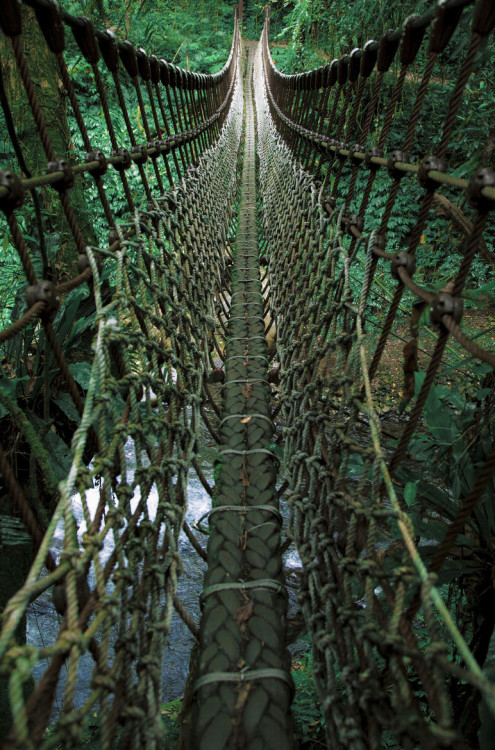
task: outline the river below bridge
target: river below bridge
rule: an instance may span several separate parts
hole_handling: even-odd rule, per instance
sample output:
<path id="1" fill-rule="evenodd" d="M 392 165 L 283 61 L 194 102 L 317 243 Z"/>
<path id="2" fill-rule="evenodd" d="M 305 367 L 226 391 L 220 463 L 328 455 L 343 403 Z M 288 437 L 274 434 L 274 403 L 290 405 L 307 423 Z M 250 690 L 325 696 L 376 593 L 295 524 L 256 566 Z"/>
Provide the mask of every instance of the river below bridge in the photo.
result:
<path id="1" fill-rule="evenodd" d="M 190 650 L 194 639 L 187 627 L 174 610 L 163 661 L 163 701 L 167 702 L 182 696 L 187 676 Z M 178 596 L 195 622 L 199 623 L 200 612 L 199 601 L 206 564 L 192 548 L 183 531 L 178 542 L 182 560 L 183 570 L 178 582 Z M 27 641 L 38 649 L 44 649 L 55 643 L 62 619 L 55 610 L 49 589 L 46 595 L 38 598 L 29 608 L 27 623 Z M 211 499 L 192 469 L 189 473 L 187 521 L 191 527 L 211 508 Z M 199 464 L 210 485 L 214 485 L 213 474 L 213 463 L 218 450 L 205 426 L 201 422 Z M 82 704 L 91 693 L 91 679 L 94 664 L 91 655 L 85 654 L 80 661 L 76 707 Z M 86 529 L 79 497 L 75 496 L 73 502 L 74 512 L 79 528 L 79 539 Z M 66 671 L 65 666 L 58 688 L 55 712 L 61 712 Z M 63 548 L 63 529 L 59 528 L 56 534 L 52 548 L 57 558 Z M 87 502 L 93 515 L 98 501 L 99 489 L 87 491 Z M 134 468 L 134 442 L 130 439 L 125 447 L 128 468 Z M 113 550 L 113 540 L 107 536 L 100 559 L 104 563 Z M 154 516 L 158 497 L 154 487 L 148 498 L 149 515 Z M 289 552 L 286 556 L 286 564 L 290 569 L 301 565 L 296 552 Z M 46 659 L 40 662 L 34 670 L 35 681 L 39 681 L 48 663 Z M 281 511 L 287 524 L 289 514 L 287 506 L 281 502 Z M 196 534 L 202 544 L 206 547 L 206 537 Z M 293 591 L 289 588 L 289 596 L 293 599 Z M 90 580 L 90 585 L 94 587 L 94 580 Z"/>

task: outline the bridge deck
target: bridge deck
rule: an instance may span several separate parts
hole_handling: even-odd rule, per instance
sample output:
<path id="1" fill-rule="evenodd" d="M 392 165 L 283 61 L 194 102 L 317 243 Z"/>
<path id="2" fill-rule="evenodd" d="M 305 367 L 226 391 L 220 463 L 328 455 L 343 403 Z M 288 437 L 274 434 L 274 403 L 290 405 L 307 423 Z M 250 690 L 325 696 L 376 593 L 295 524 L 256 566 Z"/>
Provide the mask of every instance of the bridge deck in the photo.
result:
<path id="1" fill-rule="evenodd" d="M 495 214 L 495 172 L 483 143 L 493 141 L 486 93 L 495 19 L 493 0 L 442 0 L 398 29 L 318 69 L 294 76 L 280 73 L 270 53 L 268 5 L 259 53 L 249 43 L 244 99 L 240 85 L 240 14 L 236 9 L 231 51 L 222 71 L 208 75 L 181 69 L 43 0 L 4 0 L 0 8 L 0 117 L 8 135 L 0 177 L 0 234 L 5 233 L 0 377 L 0 750 L 79 748 L 88 729 L 101 749 L 170 746 L 162 702 L 182 691 L 182 676 L 171 658 L 181 618 L 195 643 L 184 704 L 185 730 L 179 747 L 206 750 L 260 750 L 292 747 L 290 662 L 284 646 L 285 607 L 272 433 L 264 301 L 258 257 L 266 257 L 270 314 L 276 322 L 280 408 L 291 538 L 301 561 L 296 597 L 311 645 L 310 671 L 320 700 L 315 742 L 336 750 L 399 748 L 493 748 L 495 701 L 494 565 L 495 413 L 492 320 Z M 187 501 L 191 469 L 212 497 L 208 556 L 190 527 L 196 512 Z M 208 558 L 199 629 L 188 575 L 178 579 L 185 561 Z M 201 420 L 218 446 L 219 479 L 212 489 L 200 465 Z M 209 386 L 214 350 L 224 359 L 223 338 L 227 343 L 222 415 Z M 63 142 L 56 140 L 52 102 L 37 85 L 39 79 L 59 92 Z M 84 79 L 63 53 L 65 29 L 86 61 Z M 54 630 L 28 624 L 47 611 L 54 617 Z M 246 127 L 239 222 L 238 213 L 243 123 Z M 445 50 L 451 39 L 456 51 L 444 76 Z M 50 66 L 35 39 L 45 36 Z M 90 202 L 94 233 L 85 220 Z M 25 23 L 23 5 L 38 32 Z"/>
<path id="2" fill-rule="evenodd" d="M 240 212 L 231 283 L 231 301 L 226 352 L 220 451 L 221 468 L 210 519 L 209 565 L 202 597 L 203 609 L 200 631 L 200 653 L 196 694 L 198 701 L 195 711 L 193 748 L 237 747 L 242 737 L 242 747 L 264 750 L 293 747 L 289 709 L 291 688 L 290 663 L 284 644 L 284 623 L 286 600 L 279 549 L 281 521 L 275 487 L 277 462 L 268 447 L 273 429 L 270 400 L 271 389 L 267 379 L 268 362 L 264 318 L 264 303 L 260 278 L 256 214 L 255 146 L 255 116 L 252 92 L 253 57 L 256 45 L 247 45 L 248 61 L 245 82 L 245 139 Z"/>

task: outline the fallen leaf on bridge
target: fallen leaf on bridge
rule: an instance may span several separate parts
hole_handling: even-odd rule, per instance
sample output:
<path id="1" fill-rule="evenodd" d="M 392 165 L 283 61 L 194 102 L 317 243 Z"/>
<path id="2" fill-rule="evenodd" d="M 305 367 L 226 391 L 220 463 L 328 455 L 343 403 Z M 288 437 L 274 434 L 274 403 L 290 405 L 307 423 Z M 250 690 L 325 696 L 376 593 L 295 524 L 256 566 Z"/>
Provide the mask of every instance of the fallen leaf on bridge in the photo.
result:
<path id="1" fill-rule="evenodd" d="M 246 622 L 250 619 L 254 612 L 254 604 L 253 600 L 249 600 L 246 604 L 242 605 L 237 611 L 235 615 L 235 621 L 239 626 Z"/>

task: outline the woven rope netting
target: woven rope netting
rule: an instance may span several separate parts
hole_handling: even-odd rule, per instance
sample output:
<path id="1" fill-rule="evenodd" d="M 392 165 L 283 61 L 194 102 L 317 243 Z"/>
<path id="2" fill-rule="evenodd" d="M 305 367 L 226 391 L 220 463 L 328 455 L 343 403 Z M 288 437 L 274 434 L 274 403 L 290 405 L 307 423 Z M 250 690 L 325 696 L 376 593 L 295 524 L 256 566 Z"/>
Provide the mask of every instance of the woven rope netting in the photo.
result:
<path id="1" fill-rule="evenodd" d="M 285 643 L 286 618 L 278 498 L 287 487 L 288 535 L 299 555 L 298 602 L 311 643 L 314 676 L 325 721 L 328 747 L 357 750 L 377 748 L 489 747 L 495 709 L 493 546 L 494 401 L 490 328 L 474 335 L 462 319 L 463 304 L 484 293 L 476 281 L 477 256 L 493 266 L 495 175 L 489 167 L 454 175 L 448 168 L 453 139 L 462 139 L 482 52 L 491 41 L 495 15 L 491 1 L 448 0 L 383 38 L 310 73 L 287 77 L 276 69 L 269 50 L 269 12 L 259 49 L 249 43 L 243 94 L 240 35 L 236 21 L 231 55 L 220 73 L 206 77 L 177 68 L 42 0 L 29 1 L 67 94 L 70 123 L 78 135 L 74 161 L 56 155 L 25 48 L 20 4 L 11 0 L 0 8 L 9 64 L 18 72 L 47 171 L 31 175 L 3 77 L 0 98 L 17 168 L 0 171 L 0 206 L 27 293 L 0 336 L 7 376 L 0 379 L 2 543 L 22 524 L 35 551 L 27 578 L 4 607 L 0 637 L 0 675 L 7 688 L 13 724 L 2 748 L 76 747 L 89 715 L 98 712 L 100 746 L 156 748 L 164 743 L 160 714 L 164 655 L 175 609 L 197 640 L 186 695 L 184 744 L 195 747 L 275 748 L 292 743 L 290 666 Z M 65 56 L 68 29 L 87 65 L 95 105 L 106 123 L 105 143 L 92 144 Z M 78 258 L 78 272 L 56 275 L 46 259 L 45 191 L 51 190 Z M 177 592 L 186 546 L 208 562 L 199 628 Z M 39 648 L 22 638 L 29 606 L 50 593 L 60 618 L 58 631 Z M 206 553 L 186 521 L 188 480 L 192 469 L 212 498 Z M 86 242 L 70 191 L 84 173 L 109 241 Z M 467 39 L 455 79 L 442 84 L 435 69 L 451 38 L 462 31 Z M 457 252 L 440 284 L 429 284 L 427 267 L 416 270 L 422 244 L 437 242 L 437 266 L 455 246 Z M 199 464 L 202 425 L 219 445 L 214 489 Z M 428 112 L 441 99 L 441 133 L 428 129 Z M 146 143 L 139 144 L 128 113 L 137 106 Z M 89 691 L 80 692 L 84 660 L 92 659 Z M 276 465 L 283 446 L 283 478 L 276 490 Z M 276 355 L 266 343 L 276 334 Z"/>
<path id="2" fill-rule="evenodd" d="M 2 481 L 35 542 L 36 555 L 25 582 L 3 610 L 0 649 L 2 675 L 8 678 L 13 727 L 3 747 L 75 747 L 89 715 L 98 710 L 101 747 L 113 747 L 117 730 L 121 747 L 159 747 L 164 736 L 161 722 L 162 662 L 175 606 L 194 634 L 197 628 L 177 596 L 177 581 L 182 569 L 180 552 L 191 543 L 181 533 L 184 527 L 195 548 L 203 551 L 185 522 L 188 476 L 198 452 L 206 373 L 211 367 L 211 352 L 215 350 L 215 299 L 228 288 L 229 240 L 238 184 L 237 170 L 242 124 L 242 88 L 239 82 L 239 37 L 236 29 L 229 63 L 217 77 L 197 77 L 173 67 L 164 68 L 171 79 L 161 89 L 163 118 L 145 148 L 153 155 L 146 165 L 139 145 L 134 167 L 128 151 L 114 152 L 109 162 L 127 168 L 119 172 L 128 201 L 126 219 L 115 220 L 105 193 L 106 177 L 96 171 L 95 180 L 112 231 L 109 248 L 83 245 L 82 276 L 57 288 L 38 279 L 18 227 L 12 196 L 18 184 L 10 172 L 3 180 L 4 210 L 30 283 L 35 290 L 34 323 L 29 310 L 18 325 L 4 330 L 2 338 L 43 351 L 42 372 L 59 366 L 69 414 L 77 425 L 66 460 L 67 473 L 62 482 L 51 464 L 50 449 L 61 451 L 62 441 L 51 442 L 35 428 L 40 422 L 35 415 L 23 416 L 13 396 L 2 390 L 2 405 L 38 476 L 41 498 L 50 498 L 52 511 L 44 534 L 12 466 L 12 451 L 4 444 L 2 454 Z M 65 316 L 89 293 L 95 304 L 94 335 L 82 397 L 78 364 L 63 355 Z M 14 640 L 31 602 L 50 590 L 61 619 L 53 638 L 44 632 L 44 649 Z M 81 658 L 89 652 L 93 661 L 90 689 L 81 694 Z M 15 27 L 11 35 L 12 50 L 27 82 L 30 76 Z M 72 222 L 69 184 L 60 187 L 61 200 L 77 239 L 78 225 Z M 68 23 L 96 44 L 93 28 L 67 15 Z M 95 84 L 108 114 L 107 93 L 99 87 L 101 63 L 92 60 Z M 152 92 L 147 80 L 150 96 L 146 109 L 150 122 L 158 107 L 160 92 Z M 155 169 L 163 154 L 176 182 L 167 185 L 167 172 Z M 106 157 L 99 151 L 85 160 L 93 168 Z M 29 98 L 38 126 L 43 115 L 33 97 Z M 54 296 L 63 298 L 59 311 L 49 309 Z M 38 675 L 42 674 L 28 695 L 34 668 Z M 55 699 L 61 711 L 54 717 L 50 710 Z M 39 137 L 50 139 L 42 123 Z M 54 414 L 55 405 L 48 403 L 48 414 Z M 55 177 L 64 178 L 61 164 Z M 135 87 L 143 102 L 136 75 Z"/>
<path id="3" fill-rule="evenodd" d="M 268 47 L 269 14 L 258 58 L 257 85 L 261 209 L 268 260 L 271 310 L 276 326 L 291 531 L 302 561 L 300 603 L 312 642 L 314 674 L 327 724 L 327 746 L 347 748 L 414 747 L 460 747 L 476 745 L 478 689 L 493 711 L 495 691 L 470 649 L 479 646 L 477 623 L 466 614 L 474 600 L 479 607 L 481 588 L 493 586 L 490 569 L 479 573 L 477 593 L 473 589 L 474 556 L 494 557 L 490 537 L 493 491 L 492 385 L 484 377 L 492 368 L 477 364 L 471 372 L 474 383 L 488 385 L 486 404 L 471 405 L 470 429 L 452 445 L 448 442 L 449 404 L 441 385 L 457 365 L 463 374 L 453 376 L 453 388 L 459 387 L 472 356 L 492 365 L 494 355 L 469 341 L 459 328 L 453 306 L 465 283 L 484 228 L 491 237 L 488 203 L 476 199 L 474 184 L 493 185 L 493 172 L 485 169 L 472 178 L 468 192 L 478 211 L 468 224 L 466 244 L 450 280 L 438 295 L 413 281 L 415 252 L 431 219 L 430 209 L 443 183 L 467 189 L 468 180 L 449 180 L 444 161 L 465 86 L 482 39 L 492 28 L 481 2 L 474 13 L 471 42 L 456 83 L 451 85 L 441 141 L 418 166 L 410 164 L 416 127 L 429 108 L 424 99 L 436 59 L 458 24 L 463 8 L 447 8 L 408 20 L 403 30 L 307 74 L 286 77 L 276 69 Z M 434 472 L 451 450 L 465 463 L 475 407 L 484 444 L 463 484 Z M 409 232 L 399 253 L 388 250 L 386 231 L 406 209 Z M 405 343 L 402 383 L 392 383 L 386 349 L 398 339 Z M 409 70 L 420 49 L 416 70 L 425 70 L 407 104 L 400 96 Z M 410 121 L 404 143 L 399 146 L 395 127 L 399 100 Z M 430 310 L 431 324 L 426 342 L 418 324 L 420 310 Z M 419 349 L 425 374 L 408 364 L 407 351 Z M 385 188 L 378 172 L 388 167 L 385 204 L 374 197 Z M 412 190 L 407 171 L 417 174 L 423 191 Z M 380 377 L 387 378 L 387 409 L 383 409 Z M 451 331 L 461 347 L 445 347 Z M 385 278 L 380 263 L 391 264 L 392 275 Z M 452 602 L 457 602 L 459 622 L 454 622 Z M 391 65 L 397 54 L 401 65 L 392 73 Z M 420 45 L 429 28 L 428 48 Z M 385 80 L 388 98 L 379 98 Z M 478 510 L 466 528 L 470 514 L 477 505 Z M 383 158 L 386 144 L 391 156 Z"/>

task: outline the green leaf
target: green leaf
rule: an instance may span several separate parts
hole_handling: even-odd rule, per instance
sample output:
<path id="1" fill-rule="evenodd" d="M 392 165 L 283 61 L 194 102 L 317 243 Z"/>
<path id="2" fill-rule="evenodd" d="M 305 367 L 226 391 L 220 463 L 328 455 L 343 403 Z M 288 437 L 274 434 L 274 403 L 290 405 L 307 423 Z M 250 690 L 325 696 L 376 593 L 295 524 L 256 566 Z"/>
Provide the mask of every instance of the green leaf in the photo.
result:
<path id="1" fill-rule="evenodd" d="M 493 739 L 495 736 L 495 716 L 490 709 L 484 697 L 483 696 L 478 708 L 481 724 L 478 737 L 481 750 L 492 750 L 493 746 Z M 485 678 L 493 684 L 495 681 L 495 629 L 491 636 L 487 655 L 483 667 L 483 673 Z"/>
<path id="2" fill-rule="evenodd" d="M 350 476 L 361 476 L 363 472 L 364 468 L 364 464 L 362 456 L 359 454 L 351 454 L 349 458 L 347 470 L 347 474 Z"/>
<path id="3" fill-rule="evenodd" d="M 90 381 L 91 373 L 91 365 L 86 362 L 77 362 L 69 365 L 69 369 L 76 382 L 86 391 L 88 390 Z"/>
<path id="4" fill-rule="evenodd" d="M 404 492 L 404 499 L 408 507 L 412 506 L 416 497 L 417 491 L 417 481 L 415 482 L 409 482 L 405 485 Z"/>
<path id="5" fill-rule="evenodd" d="M 271 452 L 281 461 L 283 461 L 284 457 L 284 453 L 283 449 L 280 445 L 275 443 L 272 443 L 265 446 L 265 448 Z"/>
<path id="6" fill-rule="evenodd" d="M 73 458 L 73 453 L 63 440 L 55 433 L 51 430 L 48 430 L 45 437 L 44 442 L 50 456 L 53 470 L 57 479 L 62 480 L 66 478 L 70 470 Z"/>
<path id="7" fill-rule="evenodd" d="M 415 385 L 415 398 L 417 398 L 422 387 L 426 374 L 426 373 L 422 371 L 418 371 L 414 373 Z"/>
<path id="8" fill-rule="evenodd" d="M 18 385 L 26 382 L 30 380 L 30 376 L 26 375 L 18 378 L 0 378 L 0 390 L 9 398 L 16 402 L 17 398 L 17 393 Z M 0 406 L 0 419 L 8 413 L 8 412 L 5 408 Z"/>
<path id="9" fill-rule="evenodd" d="M 57 481 L 65 479 L 69 472 L 72 464 L 73 454 L 70 448 L 56 432 L 50 422 L 46 422 L 34 414 L 32 413 L 26 415 L 40 436 L 42 436 L 43 446 L 45 449 L 53 472 Z"/>
<path id="10" fill-rule="evenodd" d="M 481 375 L 482 374 L 486 374 L 490 373 L 493 369 L 491 365 L 483 363 L 479 363 L 481 364 L 477 365 L 476 370 L 477 374 Z"/>
<path id="11" fill-rule="evenodd" d="M 430 324 L 430 311 L 429 306 L 426 306 L 424 310 L 421 312 L 420 317 L 418 323 L 418 327 L 421 327 L 426 326 Z"/>
<path id="12" fill-rule="evenodd" d="M 476 399 L 481 400 L 482 400 L 492 392 L 492 388 L 482 388 L 476 392 Z"/>
<path id="13" fill-rule="evenodd" d="M 59 407 L 70 420 L 74 422 L 79 423 L 80 419 L 79 413 L 75 407 L 73 403 L 72 399 L 68 393 L 61 393 L 55 400 L 54 398 L 54 403 Z"/>

